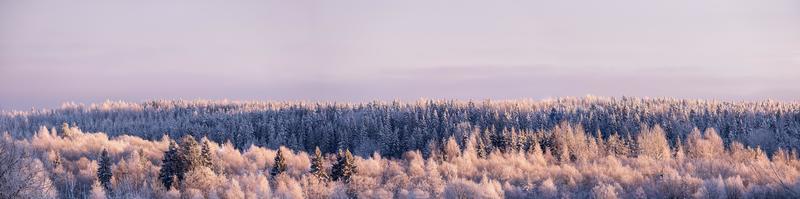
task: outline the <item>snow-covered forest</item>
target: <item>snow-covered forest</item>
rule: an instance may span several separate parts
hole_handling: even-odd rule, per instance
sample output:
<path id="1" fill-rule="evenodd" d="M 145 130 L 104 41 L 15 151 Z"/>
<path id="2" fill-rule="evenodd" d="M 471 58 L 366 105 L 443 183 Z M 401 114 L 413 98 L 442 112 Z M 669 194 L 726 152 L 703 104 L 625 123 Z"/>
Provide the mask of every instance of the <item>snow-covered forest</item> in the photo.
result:
<path id="1" fill-rule="evenodd" d="M 59 109 L 3 113 L 0 117 L 0 132 L 8 132 L 16 138 L 29 137 L 41 127 L 60 127 L 65 124 L 76 126 L 90 132 L 103 132 L 112 137 L 120 135 L 134 135 L 150 140 L 159 139 L 166 134 L 172 137 L 187 135 L 206 137 L 218 143 L 231 141 L 236 148 L 246 148 L 252 145 L 274 148 L 285 146 L 293 150 L 312 151 L 318 146 L 325 153 L 335 153 L 338 149 L 349 148 L 357 155 L 367 156 L 378 150 L 383 156 L 398 157 L 407 151 L 418 149 L 427 155 L 429 144 L 441 144 L 447 137 L 454 136 L 459 144 L 463 144 L 465 136 L 477 131 L 481 140 L 492 148 L 504 148 L 502 139 L 516 140 L 549 130 L 563 122 L 582 127 L 593 135 L 599 133 L 605 138 L 613 134 L 623 137 L 635 136 L 642 126 L 661 125 L 671 143 L 679 139 L 685 139 L 694 128 L 701 129 L 715 128 L 726 144 L 736 140 L 750 147 L 760 146 L 764 151 L 772 152 L 779 148 L 796 148 L 800 143 L 800 104 L 773 101 L 739 102 L 669 99 L 607 98 L 590 96 L 582 98 L 566 98 L 538 101 L 464 101 L 422 100 L 411 103 L 396 102 L 348 103 L 313 102 L 239 102 L 217 101 L 153 101 L 142 103 L 114 102 L 86 105 L 65 104 Z"/>
<path id="2" fill-rule="evenodd" d="M 0 198 L 369 198 L 795 198 L 800 197 L 800 163 L 796 151 L 800 131 L 800 104 L 770 101 L 752 102 L 732 102 L 695 100 L 585 97 L 535 101 L 450 101 L 422 100 L 414 103 L 382 102 L 356 104 L 296 102 L 158 101 L 139 103 L 111 102 L 93 105 L 67 104 L 58 109 L 3 113 L 0 124 L 3 135 L 0 152 Z"/>

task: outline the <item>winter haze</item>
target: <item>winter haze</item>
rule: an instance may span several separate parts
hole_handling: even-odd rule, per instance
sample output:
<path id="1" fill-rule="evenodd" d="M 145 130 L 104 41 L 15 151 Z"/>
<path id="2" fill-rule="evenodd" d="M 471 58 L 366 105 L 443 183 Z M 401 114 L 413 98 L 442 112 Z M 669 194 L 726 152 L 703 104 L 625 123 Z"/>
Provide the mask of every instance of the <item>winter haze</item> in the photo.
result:
<path id="1" fill-rule="evenodd" d="M 373 100 L 415 100 L 421 98 L 476 99 L 505 99 L 592 95 L 611 96 L 659 96 L 730 100 L 775 99 L 792 101 L 800 97 L 800 36 L 800 2 L 792 0 L 756 1 L 743 0 L 675 1 L 612 0 L 608 1 L 398 1 L 208 1 L 109 1 L 89 0 L 73 1 L 39 0 L 26 1 L 0 0 L 0 109 L 53 108 L 66 101 L 84 103 L 101 102 L 107 99 L 134 101 L 170 98 L 368 101 Z"/>

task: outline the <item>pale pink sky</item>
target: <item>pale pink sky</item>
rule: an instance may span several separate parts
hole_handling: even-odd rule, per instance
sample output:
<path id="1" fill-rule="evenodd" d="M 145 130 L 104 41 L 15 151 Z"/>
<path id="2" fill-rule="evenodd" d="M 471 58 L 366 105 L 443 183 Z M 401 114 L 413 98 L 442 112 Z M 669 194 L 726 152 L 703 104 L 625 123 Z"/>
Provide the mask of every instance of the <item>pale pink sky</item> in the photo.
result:
<path id="1" fill-rule="evenodd" d="M 685 98 L 800 100 L 800 19 L 800 0 L 669 0 L 651 1 L 629 0 L 579 1 L 447 1 L 425 0 L 386 1 L 264 0 L 223 1 L 209 0 L 179 1 L 35 0 L 0 0 L 0 109 L 27 109 L 31 107 L 54 107 L 63 102 L 92 103 L 108 99 L 136 101 L 158 98 L 272 100 L 325 100 L 356 101 L 431 98 L 484 99 L 539 98 L 588 95 L 621 96 L 668 96 Z"/>

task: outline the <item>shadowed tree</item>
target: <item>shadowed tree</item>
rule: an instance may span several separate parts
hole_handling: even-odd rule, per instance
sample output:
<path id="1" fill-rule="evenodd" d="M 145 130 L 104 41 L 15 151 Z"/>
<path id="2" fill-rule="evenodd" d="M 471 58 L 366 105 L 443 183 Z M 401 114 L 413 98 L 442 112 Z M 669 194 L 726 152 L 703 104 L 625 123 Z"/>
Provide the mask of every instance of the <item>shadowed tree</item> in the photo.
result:
<path id="1" fill-rule="evenodd" d="M 278 147 L 276 156 L 274 160 L 274 164 L 270 172 L 270 175 L 274 177 L 286 171 L 287 168 L 286 159 L 283 154 L 283 147 Z"/>
<path id="2" fill-rule="evenodd" d="M 179 170 L 178 176 L 181 183 L 186 173 L 194 169 L 199 166 L 204 166 L 204 160 L 201 156 L 202 151 L 201 147 L 194 137 L 190 135 L 185 135 L 181 140 L 180 146 L 181 146 L 180 154 L 180 158 L 183 162 L 183 166 L 182 170 Z"/>
<path id="3" fill-rule="evenodd" d="M 324 159 L 319 148 L 320 147 L 316 147 L 315 152 L 310 169 L 310 172 L 316 177 L 320 179 L 320 180 L 327 181 L 329 177 L 324 168 Z"/>
<path id="4" fill-rule="evenodd" d="M 98 162 L 99 166 L 97 171 L 97 175 L 98 179 L 100 182 L 100 184 L 105 191 L 107 193 L 111 193 L 111 181 L 113 174 L 112 175 L 111 165 L 111 161 L 108 155 L 107 149 L 103 149 L 100 156 L 100 161 Z"/>
<path id="5" fill-rule="evenodd" d="M 482 140 L 483 139 L 477 138 L 476 153 L 479 158 L 486 158 L 487 156 L 486 146 Z"/>
<path id="6" fill-rule="evenodd" d="M 159 179 L 164 187 L 170 190 L 172 186 L 176 181 L 175 177 L 179 174 L 178 173 L 182 168 L 181 164 L 179 151 L 177 143 L 170 139 L 169 149 L 165 152 L 162 160 L 162 164 L 161 168 L 159 172 Z"/>
<path id="7" fill-rule="evenodd" d="M 211 156 L 210 141 L 205 137 L 203 137 L 202 140 L 201 159 L 200 158 L 201 164 L 201 165 L 210 168 L 214 169 L 213 162 Z"/>
<path id="8" fill-rule="evenodd" d="M 338 181 L 340 180 L 346 183 L 349 183 L 352 176 L 357 172 L 357 168 L 355 164 L 355 160 L 348 148 L 343 154 L 340 150 L 340 155 L 338 156 L 337 163 L 333 166 L 332 171 L 332 176 L 331 176 L 334 181 Z"/>

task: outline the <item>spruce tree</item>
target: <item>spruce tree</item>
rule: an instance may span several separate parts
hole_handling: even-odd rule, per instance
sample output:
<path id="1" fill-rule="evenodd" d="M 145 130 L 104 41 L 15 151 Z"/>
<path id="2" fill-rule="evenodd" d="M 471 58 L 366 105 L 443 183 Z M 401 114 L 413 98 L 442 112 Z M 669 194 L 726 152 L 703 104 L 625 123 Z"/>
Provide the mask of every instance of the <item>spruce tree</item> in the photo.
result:
<path id="1" fill-rule="evenodd" d="M 336 163 L 332 165 L 331 172 L 331 176 L 330 176 L 333 181 L 338 181 L 342 176 L 343 164 L 342 164 L 344 153 L 341 149 L 339 149 L 336 156 L 338 158 L 337 159 Z"/>
<path id="2" fill-rule="evenodd" d="M 505 130 L 504 130 L 500 133 L 496 133 L 492 134 L 491 139 L 492 144 L 494 148 L 503 152 L 506 152 L 507 147 L 508 147 L 506 138 L 507 134 L 506 136 L 507 131 Z"/>
<path id="3" fill-rule="evenodd" d="M 351 152 L 350 152 L 348 148 L 345 153 L 345 163 L 344 167 L 346 171 L 342 173 L 345 175 L 343 175 L 345 182 L 350 182 L 350 178 L 357 173 L 357 167 L 355 163 L 355 159 Z"/>
<path id="4" fill-rule="evenodd" d="M 184 174 L 197 167 L 202 165 L 201 150 L 201 146 L 197 142 L 194 137 L 190 135 L 185 135 L 182 139 L 180 144 L 181 146 L 180 156 L 183 163 L 182 166 L 184 167 L 179 171 L 178 176 L 180 181 L 182 182 Z"/>
<path id="5" fill-rule="evenodd" d="M 346 183 L 349 183 L 352 176 L 355 175 L 357 168 L 355 164 L 355 160 L 348 148 L 343 154 L 340 152 L 341 155 L 338 156 L 337 163 L 333 167 L 332 175 L 332 179 L 335 181 L 341 180 Z"/>
<path id="6" fill-rule="evenodd" d="M 310 168 L 310 172 L 315 176 L 321 180 L 326 181 L 329 179 L 328 175 L 325 171 L 324 166 L 324 160 L 320 150 L 317 146 L 315 150 L 315 155 L 313 158 L 312 163 Z"/>
<path id="7" fill-rule="evenodd" d="M 106 192 L 106 193 L 110 193 L 111 191 L 111 185 L 112 171 L 110 167 L 111 165 L 111 161 L 108 155 L 107 149 L 103 149 L 100 156 L 99 167 L 97 171 L 97 175 L 98 179 L 99 180 L 101 185 Z"/>
<path id="8" fill-rule="evenodd" d="M 274 160 L 274 164 L 270 172 L 270 175 L 274 177 L 286 171 L 287 167 L 286 162 L 286 160 L 282 152 L 283 147 L 279 147 L 281 148 L 278 148 L 276 156 Z"/>
<path id="9" fill-rule="evenodd" d="M 213 162 L 211 156 L 210 142 L 205 136 L 202 140 L 201 159 L 201 165 L 213 169 Z"/>
<path id="10" fill-rule="evenodd" d="M 162 160 L 162 164 L 161 168 L 159 172 L 159 179 L 164 187 L 168 190 L 172 188 L 173 183 L 175 183 L 179 171 L 181 167 L 182 162 L 180 161 L 180 157 L 178 146 L 175 141 L 170 140 L 169 150 L 165 152 Z"/>
<path id="11" fill-rule="evenodd" d="M 487 153 L 485 144 L 484 143 L 481 138 L 478 138 L 477 140 L 476 153 L 479 158 L 486 158 L 488 153 Z"/>

